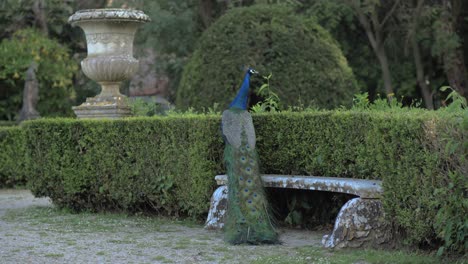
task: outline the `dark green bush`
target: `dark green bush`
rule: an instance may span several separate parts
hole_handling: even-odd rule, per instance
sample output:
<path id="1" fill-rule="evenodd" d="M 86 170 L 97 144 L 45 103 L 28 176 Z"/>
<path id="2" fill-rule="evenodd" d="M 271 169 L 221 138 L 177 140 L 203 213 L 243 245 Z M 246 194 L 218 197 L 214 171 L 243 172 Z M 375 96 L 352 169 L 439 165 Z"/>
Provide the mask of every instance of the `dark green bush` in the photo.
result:
<path id="1" fill-rule="evenodd" d="M 27 142 L 28 149 L 33 161 L 30 165 L 35 174 L 29 181 L 33 194 L 40 196 L 50 196 L 56 205 L 69 207 L 79 210 L 123 210 L 132 212 L 147 210 L 155 210 L 174 215 L 181 213 L 197 216 L 206 211 L 214 187 L 213 175 L 221 169 L 221 162 L 215 158 L 221 154 L 221 140 L 217 133 L 219 126 L 218 118 L 208 117 L 188 117 L 186 118 L 155 118 L 112 121 L 80 121 L 64 119 L 35 121 L 27 124 L 28 137 Z"/>
<path id="2" fill-rule="evenodd" d="M 204 32 L 198 43 L 197 47 L 185 68 L 177 94 L 176 105 L 180 107 L 211 107 L 215 102 L 225 106 L 233 99 L 242 81 L 243 74 L 242 65 L 250 65 L 265 75 L 272 73 L 272 77 L 270 81 L 271 89 L 280 96 L 280 101 L 286 105 L 311 105 L 328 108 L 351 104 L 353 95 L 358 91 L 354 75 L 341 51 L 328 32 L 314 22 L 295 15 L 292 11 L 283 6 L 269 6 L 258 5 L 250 7 L 233 9 L 218 20 L 208 29 Z M 259 87 L 263 80 L 259 77 L 252 79 L 252 87 Z"/>
<path id="3" fill-rule="evenodd" d="M 388 220 L 393 222 L 407 242 L 413 244 L 433 242 L 432 246 L 437 246 L 438 241 L 451 241 L 446 247 L 453 250 L 463 249 L 467 232 L 464 223 L 466 215 L 467 160 L 462 154 L 467 148 L 446 148 L 448 135 L 455 146 L 466 145 L 467 132 L 460 127 L 461 118 L 459 114 L 418 110 L 381 111 L 371 110 L 353 110 L 349 111 L 290 112 L 254 114 L 254 124 L 256 128 L 258 148 L 264 173 L 295 174 L 374 179 L 382 179 L 384 190 L 383 200 Z M 32 160 L 28 167 L 33 173 L 29 180 L 34 195 L 51 197 L 56 204 L 76 209 L 141 211 L 152 209 L 166 214 L 204 217 L 208 209 L 210 196 L 215 187 L 214 175 L 225 172 L 222 162 L 223 145 L 219 131 L 220 117 L 211 115 L 137 118 L 111 121 L 84 121 L 64 119 L 30 121 L 25 124 L 27 156 Z M 454 149 L 452 155 L 445 152 Z M 450 226 L 443 225 L 450 222 Z"/>
<path id="4" fill-rule="evenodd" d="M 440 136 L 441 140 L 435 141 L 432 146 L 437 152 L 444 156 L 444 163 L 440 166 L 439 177 L 439 185 L 434 192 L 435 199 L 433 201 L 435 206 L 439 209 L 435 218 L 435 229 L 437 236 L 444 240 L 444 245 L 439 248 L 438 254 L 442 254 L 446 252 L 453 252 L 464 253 L 468 252 L 468 223 L 467 219 L 468 211 L 468 141 L 468 110 L 463 117 L 455 118 L 451 122 L 447 122 L 440 126 Z"/>
<path id="5" fill-rule="evenodd" d="M 14 121 L 0 120 L 0 127 L 7 127 L 16 126 L 18 123 Z"/>
<path id="6" fill-rule="evenodd" d="M 26 172 L 25 161 L 26 163 L 25 154 L 25 135 L 24 130 L 19 127 L 0 127 L 0 188 L 19 186 L 24 186 L 26 183 Z"/>

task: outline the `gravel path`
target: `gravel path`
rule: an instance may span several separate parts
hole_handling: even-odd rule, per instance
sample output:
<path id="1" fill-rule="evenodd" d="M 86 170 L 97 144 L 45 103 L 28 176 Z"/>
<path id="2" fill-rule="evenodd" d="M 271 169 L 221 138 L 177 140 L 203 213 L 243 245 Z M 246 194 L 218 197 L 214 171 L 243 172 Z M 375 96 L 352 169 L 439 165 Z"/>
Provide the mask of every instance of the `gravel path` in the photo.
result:
<path id="1" fill-rule="evenodd" d="M 280 230 L 283 245 L 263 246 L 232 246 L 224 243 L 222 233 L 204 230 L 202 226 L 193 224 L 176 222 L 169 220 L 144 217 L 131 217 L 113 214 L 74 214 L 56 210 L 48 199 L 40 198 L 34 198 L 28 190 L 0 190 L 0 263 L 251 263 L 266 256 L 277 255 L 288 255 L 295 256 L 301 247 L 310 246 L 319 247 L 321 238 L 325 232 L 313 232 L 302 230 Z"/>
<path id="2" fill-rule="evenodd" d="M 29 191 L 25 190 L 4 189 L 4 190 L 0 189 L 0 218 L 5 214 L 7 210 L 12 209 L 16 209 L 29 207 L 34 206 L 52 206 L 49 198 L 35 198 Z M 4 221 L 0 222 L 0 227 L 3 227 Z"/>

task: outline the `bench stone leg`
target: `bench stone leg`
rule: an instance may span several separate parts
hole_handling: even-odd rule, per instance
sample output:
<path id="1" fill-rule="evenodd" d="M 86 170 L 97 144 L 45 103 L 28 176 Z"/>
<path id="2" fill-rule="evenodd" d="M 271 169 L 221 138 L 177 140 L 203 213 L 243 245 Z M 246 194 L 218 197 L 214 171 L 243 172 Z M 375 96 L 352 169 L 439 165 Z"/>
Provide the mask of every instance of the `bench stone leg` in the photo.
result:
<path id="1" fill-rule="evenodd" d="M 322 240 L 323 246 L 327 248 L 340 248 L 349 247 L 353 248 L 362 247 L 380 247 L 392 240 L 392 234 L 390 225 L 384 222 L 384 214 L 382 204 L 379 199 L 370 199 L 354 198 L 347 202 L 341 209 L 336 219 L 333 231 L 331 235 L 325 235 Z"/>
<path id="2" fill-rule="evenodd" d="M 225 217 L 227 210 L 227 199 L 228 193 L 227 186 L 221 186 L 216 189 L 211 198 L 210 207 L 206 223 L 205 224 L 205 229 L 216 230 L 223 229 L 225 221 Z"/>

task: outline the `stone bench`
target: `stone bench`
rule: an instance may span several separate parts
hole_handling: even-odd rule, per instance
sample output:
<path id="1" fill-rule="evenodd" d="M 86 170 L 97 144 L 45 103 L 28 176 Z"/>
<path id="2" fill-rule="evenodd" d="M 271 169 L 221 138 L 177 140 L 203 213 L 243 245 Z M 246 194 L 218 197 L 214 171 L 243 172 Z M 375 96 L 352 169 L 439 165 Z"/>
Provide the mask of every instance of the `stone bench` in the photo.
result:
<path id="1" fill-rule="evenodd" d="M 342 207 L 335 221 L 333 232 L 329 235 L 325 235 L 322 240 L 322 244 L 328 248 L 359 247 L 377 247 L 391 240 L 391 230 L 389 225 L 384 222 L 384 214 L 382 204 L 380 198 L 383 192 L 381 185 L 381 181 L 331 177 L 303 176 L 281 175 L 263 175 L 262 179 L 265 187 L 270 188 L 283 188 L 334 192 L 351 194 L 359 197 L 350 200 Z M 226 214 L 227 204 L 227 175 L 218 175 L 214 178 L 219 186 L 212 195 L 210 208 L 205 228 L 210 229 L 222 229 L 224 225 L 224 218 Z"/>

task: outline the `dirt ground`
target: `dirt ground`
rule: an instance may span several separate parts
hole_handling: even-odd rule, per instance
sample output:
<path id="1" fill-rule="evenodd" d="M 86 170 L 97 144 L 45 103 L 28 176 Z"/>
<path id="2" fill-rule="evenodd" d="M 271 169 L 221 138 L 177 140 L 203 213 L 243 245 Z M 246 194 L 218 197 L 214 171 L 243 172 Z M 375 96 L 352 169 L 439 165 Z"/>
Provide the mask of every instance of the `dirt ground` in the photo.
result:
<path id="1" fill-rule="evenodd" d="M 315 232 L 303 230 L 280 230 L 282 245 L 256 246 L 233 246 L 225 243 L 221 232 L 204 230 L 202 225 L 180 223 L 150 218 L 126 217 L 122 215 L 82 214 L 73 214 L 54 210 L 50 200 L 46 198 L 35 198 L 28 190 L 0 190 L 0 263 L 249 263 L 257 261 L 265 256 L 278 255 L 289 255 L 294 257 L 298 250 L 305 247 L 320 247 L 320 241 L 325 232 Z"/>

